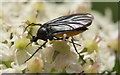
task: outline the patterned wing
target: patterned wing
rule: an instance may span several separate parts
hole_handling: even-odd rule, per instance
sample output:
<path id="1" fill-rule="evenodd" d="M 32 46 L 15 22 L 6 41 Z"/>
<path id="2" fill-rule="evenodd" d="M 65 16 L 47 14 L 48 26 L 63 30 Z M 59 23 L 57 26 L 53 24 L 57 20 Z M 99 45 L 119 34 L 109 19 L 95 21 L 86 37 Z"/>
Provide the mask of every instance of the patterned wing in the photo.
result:
<path id="1" fill-rule="evenodd" d="M 52 26 L 53 26 L 53 29 L 55 25 L 55 29 L 58 25 L 58 28 L 61 27 L 60 29 L 63 27 L 65 27 L 65 29 L 71 29 L 71 27 L 75 29 L 79 27 L 86 27 L 90 25 L 91 25 L 93 18 L 94 17 L 90 14 L 87 13 L 83 14 L 73 14 L 65 16 L 60 17 L 52 20 L 44 24 L 46 24 Z"/>

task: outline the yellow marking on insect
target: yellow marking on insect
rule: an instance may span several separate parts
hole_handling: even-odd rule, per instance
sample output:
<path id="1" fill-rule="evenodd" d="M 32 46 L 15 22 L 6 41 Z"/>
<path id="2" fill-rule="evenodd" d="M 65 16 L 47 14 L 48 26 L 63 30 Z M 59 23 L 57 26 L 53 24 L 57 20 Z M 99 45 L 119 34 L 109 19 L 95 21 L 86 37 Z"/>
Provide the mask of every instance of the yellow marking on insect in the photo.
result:
<path id="1" fill-rule="evenodd" d="M 77 31 L 71 31 L 63 33 L 57 34 L 54 36 L 59 38 L 60 37 L 62 37 L 63 38 L 65 33 L 66 35 L 67 33 L 67 37 L 70 37 L 76 35 L 85 31 L 86 30 L 81 30 Z"/>

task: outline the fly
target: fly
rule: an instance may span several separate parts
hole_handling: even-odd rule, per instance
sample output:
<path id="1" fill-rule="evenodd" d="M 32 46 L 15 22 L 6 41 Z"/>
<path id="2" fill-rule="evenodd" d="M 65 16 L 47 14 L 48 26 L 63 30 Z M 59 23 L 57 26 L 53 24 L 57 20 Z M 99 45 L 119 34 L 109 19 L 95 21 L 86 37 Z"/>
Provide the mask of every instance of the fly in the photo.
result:
<path id="1" fill-rule="evenodd" d="M 45 46 L 45 45 L 48 41 L 47 42 L 48 38 L 50 40 L 63 40 L 64 36 L 65 33 L 66 35 L 66 39 L 69 39 L 67 38 L 72 37 L 71 41 L 68 41 L 73 44 L 75 50 L 81 59 L 85 62 L 85 61 L 82 57 L 77 50 L 76 46 L 75 45 L 75 44 L 78 45 L 78 44 L 74 43 L 73 38 L 73 36 L 81 33 L 89 29 L 87 27 L 91 25 L 92 24 L 93 16 L 91 14 L 87 13 L 82 13 L 80 14 L 73 14 L 60 17 L 52 20 L 48 22 L 43 24 L 42 26 L 42 24 L 38 24 L 32 23 L 28 25 L 25 29 L 25 30 L 30 26 L 40 26 L 40 27 L 37 32 L 36 36 L 32 36 L 31 43 L 33 42 L 37 42 L 38 38 L 39 39 L 46 41 L 32 54 L 33 55 L 29 57 L 25 62 L 32 58 L 39 50 L 40 49 L 44 46 Z"/>

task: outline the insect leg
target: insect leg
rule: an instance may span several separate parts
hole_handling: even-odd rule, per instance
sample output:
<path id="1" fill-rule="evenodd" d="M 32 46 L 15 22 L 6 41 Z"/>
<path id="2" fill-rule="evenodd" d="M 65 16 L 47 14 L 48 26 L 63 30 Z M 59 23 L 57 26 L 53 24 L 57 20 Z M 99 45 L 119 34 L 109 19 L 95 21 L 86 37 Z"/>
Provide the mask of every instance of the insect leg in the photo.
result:
<path id="1" fill-rule="evenodd" d="M 44 46 L 46 46 L 44 45 L 48 42 L 46 40 L 36 51 L 32 54 L 33 55 L 29 57 L 25 62 L 25 63 L 35 55 L 39 50 L 40 49 Z"/>
<path id="2" fill-rule="evenodd" d="M 63 38 L 58 38 L 56 36 L 54 40 L 63 40 Z M 81 46 L 81 45 L 74 42 L 75 45 Z M 72 41 L 66 40 L 70 43 L 72 43 Z M 69 37 L 66 37 L 67 40 Z"/>
<path id="3" fill-rule="evenodd" d="M 75 45 L 81 46 L 81 45 L 74 42 Z M 68 42 L 73 43 L 72 41 L 68 41 Z"/>
<path id="4" fill-rule="evenodd" d="M 71 41 L 73 45 L 75 50 L 84 63 L 86 63 L 86 62 L 77 50 L 77 49 L 73 40 L 73 36 L 71 40 Z"/>

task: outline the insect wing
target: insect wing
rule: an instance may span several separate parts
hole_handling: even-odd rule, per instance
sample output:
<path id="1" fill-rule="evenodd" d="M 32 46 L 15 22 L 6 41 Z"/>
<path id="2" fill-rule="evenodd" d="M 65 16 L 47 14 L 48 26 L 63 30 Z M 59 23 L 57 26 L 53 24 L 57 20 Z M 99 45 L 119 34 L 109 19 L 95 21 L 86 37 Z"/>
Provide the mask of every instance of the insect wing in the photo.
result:
<path id="1" fill-rule="evenodd" d="M 52 20 L 44 24 L 50 25 L 53 26 L 56 25 L 56 24 L 59 25 L 60 24 L 60 25 L 63 24 L 63 25 L 66 25 L 66 24 L 72 26 L 73 28 L 77 26 L 77 27 L 86 27 L 88 26 L 91 25 L 93 19 L 93 16 L 90 14 L 87 13 L 86 14 L 72 14 L 72 15 L 63 16 Z M 79 26 L 77 26 L 78 24 Z M 72 25 L 73 25 L 73 26 Z"/>
<path id="2" fill-rule="evenodd" d="M 69 23 L 63 22 L 61 23 L 55 23 L 51 25 L 50 26 L 52 30 L 59 32 L 62 31 L 60 32 L 64 31 L 68 31 L 75 30 L 75 29 L 83 27 L 83 25 L 81 25 L 78 23 Z"/>
<path id="3" fill-rule="evenodd" d="M 55 24 L 51 26 L 50 27 L 52 28 L 48 28 L 52 30 L 51 34 L 54 36 L 59 37 L 63 37 L 63 34 L 67 34 L 67 37 L 73 36 L 78 34 L 88 29 L 86 27 L 82 27 L 82 25 L 80 25 L 76 23 L 77 24 L 72 23 L 68 24 L 70 23 L 57 23 L 59 24 Z"/>

